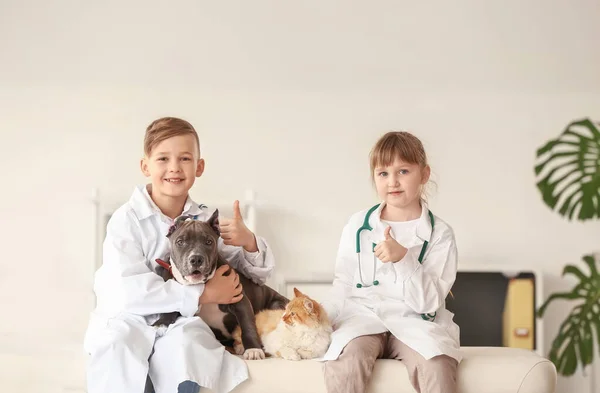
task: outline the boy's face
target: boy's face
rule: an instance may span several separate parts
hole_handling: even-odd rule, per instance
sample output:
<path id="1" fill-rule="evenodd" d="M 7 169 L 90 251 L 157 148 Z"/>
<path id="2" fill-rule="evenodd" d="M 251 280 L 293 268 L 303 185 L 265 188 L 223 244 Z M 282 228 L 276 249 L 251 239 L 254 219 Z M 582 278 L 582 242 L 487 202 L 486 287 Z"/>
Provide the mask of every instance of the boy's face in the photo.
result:
<path id="1" fill-rule="evenodd" d="M 171 197 L 187 197 L 189 191 L 193 185 L 196 177 L 200 177 L 204 169 L 204 160 L 200 158 L 195 138 L 191 135 L 183 135 L 169 138 L 161 142 L 152 149 L 149 156 L 145 156 L 142 160 L 141 167 L 143 174 L 151 179 L 153 195 L 158 194 Z"/>
<path id="2" fill-rule="evenodd" d="M 374 176 L 376 188 L 379 198 L 388 204 L 398 208 L 407 208 L 418 202 L 421 196 L 421 186 L 425 184 L 429 179 L 430 171 L 429 167 L 422 168 L 417 164 L 408 164 L 397 158 L 391 165 L 375 168 L 374 172 Z"/>

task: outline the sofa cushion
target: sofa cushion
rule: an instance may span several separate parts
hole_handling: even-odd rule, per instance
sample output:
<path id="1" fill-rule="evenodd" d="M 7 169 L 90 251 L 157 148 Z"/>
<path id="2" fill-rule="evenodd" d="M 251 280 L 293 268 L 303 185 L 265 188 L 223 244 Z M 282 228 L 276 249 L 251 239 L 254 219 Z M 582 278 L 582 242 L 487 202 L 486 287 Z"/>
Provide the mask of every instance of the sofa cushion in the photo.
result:
<path id="1" fill-rule="evenodd" d="M 535 353 L 527 350 L 513 348 L 491 347 L 463 347 L 464 358 L 459 367 L 458 376 L 459 393 L 549 393 L 554 392 L 557 376 L 555 367 L 551 362 Z M 326 393 L 322 370 L 323 363 L 312 360 L 292 361 L 270 358 L 264 360 L 247 362 L 251 378 L 235 388 L 234 393 Z M 413 393 L 414 391 L 409 382 L 408 376 L 402 363 L 394 360 L 377 360 L 368 393 Z"/>

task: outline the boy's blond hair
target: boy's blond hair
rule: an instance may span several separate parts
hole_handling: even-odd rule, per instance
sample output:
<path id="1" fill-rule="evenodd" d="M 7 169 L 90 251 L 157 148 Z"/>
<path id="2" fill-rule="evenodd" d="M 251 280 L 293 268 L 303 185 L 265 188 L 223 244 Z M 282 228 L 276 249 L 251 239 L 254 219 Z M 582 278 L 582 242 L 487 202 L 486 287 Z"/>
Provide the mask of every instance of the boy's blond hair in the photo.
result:
<path id="1" fill-rule="evenodd" d="M 200 146 L 198 134 L 192 125 L 188 122 L 182 119 L 174 117 L 165 117 L 155 120 L 147 127 L 144 140 L 144 154 L 149 157 L 154 148 L 163 141 L 172 137 L 186 135 L 193 135 L 197 143 L 198 153 L 200 153 Z"/>

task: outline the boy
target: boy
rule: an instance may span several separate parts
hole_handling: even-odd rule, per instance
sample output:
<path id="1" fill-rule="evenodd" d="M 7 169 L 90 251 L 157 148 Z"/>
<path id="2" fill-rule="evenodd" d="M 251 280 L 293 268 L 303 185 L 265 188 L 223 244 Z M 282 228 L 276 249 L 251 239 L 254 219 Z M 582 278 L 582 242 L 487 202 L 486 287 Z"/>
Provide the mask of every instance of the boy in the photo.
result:
<path id="1" fill-rule="evenodd" d="M 184 286 L 171 279 L 166 282 L 154 272 L 157 258 L 164 259 L 168 256 L 168 242 L 166 233 L 179 215 L 198 215 L 200 220 L 207 220 L 213 212 L 204 210 L 189 197 L 188 193 L 195 181 L 203 173 L 205 162 L 201 157 L 198 136 L 192 125 L 181 119 L 168 117 L 156 120 L 147 127 L 144 143 L 144 157 L 141 161 L 141 169 L 144 175 L 150 178 L 150 184 L 136 188 L 129 201 L 115 211 L 108 224 L 103 249 L 103 264 L 96 274 L 94 288 L 97 298 L 97 308 L 92 312 L 84 343 L 85 349 L 91 356 L 88 372 L 88 393 L 143 393 L 148 374 L 156 393 L 196 393 L 201 385 L 217 392 L 228 392 L 249 377 L 243 360 L 229 353 L 216 339 L 207 324 L 195 315 L 202 304 L 213 303 L 227 304 L 240 301 L 242 289 L 237 274 L 223 276 L 224 270 L 220 269 L 207 283 Z M 260 282 L 265 282 L 274 268 L 274 260 L 270 249 L 264 239 L 257 237 L 245 226 L 236 200 L 233 219 L 220 218 L 221 238 L 219 242 L 219 250 L 235 269 L 248 275 Z M 183 315 L 164 332 L 151 326 L 158 318 L 157 314 L 178 311 Z"/>

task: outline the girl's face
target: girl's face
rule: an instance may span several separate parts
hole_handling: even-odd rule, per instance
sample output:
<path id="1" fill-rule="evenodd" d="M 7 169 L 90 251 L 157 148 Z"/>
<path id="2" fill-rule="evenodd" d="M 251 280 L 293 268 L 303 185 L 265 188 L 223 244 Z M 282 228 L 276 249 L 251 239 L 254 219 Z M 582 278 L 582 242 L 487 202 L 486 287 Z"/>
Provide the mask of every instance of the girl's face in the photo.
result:
<path id="1" fill-rule="evenodd" d="M 406 163 L 397 158 L 394 162 L 387 166 L 376 167 L 373 174 L 376 188 L 379 198 L 387 204 L 400 209 L 411 209 L 419 204 L 423 185 L 429 180 L 430 172 L 430 168 L 427 166 L 423 168 L 419 165 Z"/>

